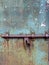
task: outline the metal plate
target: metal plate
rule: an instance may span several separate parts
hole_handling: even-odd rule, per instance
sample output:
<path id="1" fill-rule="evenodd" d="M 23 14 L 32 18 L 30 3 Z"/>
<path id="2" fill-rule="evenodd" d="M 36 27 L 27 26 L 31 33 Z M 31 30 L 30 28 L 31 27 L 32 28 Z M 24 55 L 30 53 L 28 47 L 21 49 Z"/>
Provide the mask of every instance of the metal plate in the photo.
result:
<path id="1" fill-rule="evenodd" d="M 5 34 L 3 33 L 9 32 L 11 34 L 33 34 L 31 33 L 40 34 L 46 34 L 44 33 L 49 31 L 49 8 L 47 11 L 46 6 L 46 0 L 0 0 L 0 34 Z M 7 42 L 5 39 L 1 39 L 0 37 L 0 65 L 15 65 L 13 64 L 18 65 L 48 65 L 48 43 L 47 45 L 48 41 L 44 39 L 35 39 L 34 41 L 32 40 L 31 39 L 33 46 L 30 53 L 28 53 L 28 50 L 25 50 L 23 44 L 23 40 L 21 39 L 13 39 L 8 42 L 8 45 Z"/>

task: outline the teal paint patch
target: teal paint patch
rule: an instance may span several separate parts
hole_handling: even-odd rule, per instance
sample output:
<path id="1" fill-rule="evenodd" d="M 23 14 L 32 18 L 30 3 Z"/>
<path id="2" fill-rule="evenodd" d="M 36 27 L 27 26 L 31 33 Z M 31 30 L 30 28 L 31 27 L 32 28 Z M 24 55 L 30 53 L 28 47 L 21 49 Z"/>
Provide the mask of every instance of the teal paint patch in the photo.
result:
<path id="1" fill-rule="evenodd" d="M 32 51 L 32 58 L 35 64 L 36 65 L 47 65 L 48 63 L 48 59 L 46 60 L 43 59 L 48 56 L 48 53 L 45 52 L 45 50 L 42 50 L 42 46 L 39 46 L 39 44 L 41 44 L 45 45 L 47 42 L 42 39 L 37 39 L 39 40 L 35 40 L 33 44 L 34 44 L 34 51 Z M 47 49 L 47 46 L 46 47 Z M 47 50 L 47 52 L 48 52 L 48 51 Z"/>
<path id="2" fill-rule="evenodd" d="M 43 62 L 42 58 L 44 58 L 46 54 L 47 53 L 40 51 L 38 48 L 36 56 L 36 61 L 37 65 L 42 65 L 40 64 L 45 65 L 45 62 Z"/>
<path id="3" fill-rule="evenodd" d="M 0 24 L 0 29 L 5 30 L 5 32 L 10 31 L 11 35 L 13 33 L 13 34 L 18 34 L 18 31 L 20 35 L 19 29 L 21 31 L 21 34 L 23 32 L 23 34 L 29 34 L 29 32 L 31 33 L 31 31 L 36 33 L 36 34 L 44 34 L 45 32 L 48 31 L 48 24 L 46 19 L 46 12 L 45 9 L 46 9 L 46 0 L 43 1 L 43 0 L 40 1 L 40 0 L 39 1 L 37 0 L 36 1 L 32 1 L 32 0 L 31 1 L 28 1 L 26 0 L 26 3 L 25 0 L 20 2 L 20 1 L 17 1 L 17 0 L 14 1 L 12 0 L 9 1 L 8 0 L 5 0 L 5 1 L 0 1 L 1 5 L 0 5 L 0 22 L 2 23 Z M 22 29 L 24 29 L 23 31 Z M 11 32 L 12 30 L 13 32 Z M 27 32 L 25 33 L 25 31 Z M 17 32 L 14 32 L 17 31 Z M 10 3 L 10 2 L 12 2 Z M 35 5 L 35 4 L 37 4 Z M 30 30 L 32 30 L 30 31 Z M 31 4 L 31 5 L 30 4 Z M 23 6 L 23 7 L 22 7 Z M 45 25 L 45 26 L 44 26 Z M 5 29 L 6 29 L 6 30 Z M 13 30 L 14 30 L 14 31 Z M 27 30 L 27 31 L 26 31 Z M 28 31 L 29 31 L 29 32 Z"/>

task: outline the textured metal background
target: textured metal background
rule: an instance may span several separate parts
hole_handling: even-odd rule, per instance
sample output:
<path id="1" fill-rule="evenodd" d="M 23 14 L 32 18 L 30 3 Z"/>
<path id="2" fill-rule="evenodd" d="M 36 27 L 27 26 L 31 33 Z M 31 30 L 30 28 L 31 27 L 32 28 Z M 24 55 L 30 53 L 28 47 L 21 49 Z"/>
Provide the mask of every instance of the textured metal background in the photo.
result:
<path id="1" fill-rule="evenodd" d="M 9 32 L 11 34 L 33 34 L 31 33 L 40 34 L 46 34 L 44 33 L 49 31 L 49 9 L 46 9 L 46 0 L 0 0 L 0 34 L 5 34 L 3 33 Z M 25 50 L 23 44 L 23 40 L 21 39 L 14 39 L 10 40 L 7 44 L 7 41 L 4 39 L 0 38 L 0 65 L 48 65 L 48 41 L 44 39 L 37 39 L 33 41 L 34 40 L 31 40 L 33 45 L 32 50 L 31 48 L 31 53 L 28 54 L 28 51 Z"/>

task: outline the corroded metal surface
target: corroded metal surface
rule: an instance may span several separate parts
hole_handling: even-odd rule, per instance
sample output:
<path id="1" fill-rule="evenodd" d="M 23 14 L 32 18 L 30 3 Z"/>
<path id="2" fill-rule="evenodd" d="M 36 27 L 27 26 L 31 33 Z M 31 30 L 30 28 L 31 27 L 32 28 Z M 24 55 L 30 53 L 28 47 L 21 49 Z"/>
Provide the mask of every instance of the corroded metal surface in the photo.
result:
<path id="1" fill-rule="evenodd" d="M 49 10 L 48 8 L 49 6 L 46 5 L 46 0 L 0 0 L 0 34 L 5 34 L 3 33 L 9 32 L 11 34 L 35 34 L 33 33 L 38 34 L 46 34 L 44 33 L 49 31 Z M 25 51 L 24 42 L 24 40 L 22 39 L 11 39 L 8 41 L 2 38 L 0 38 L 0 65 L 48 65 L 48 40 L 46 39 L 31 39 L 31 41 L 30 41 L 32 45 L 31 46 L 31 50 L 29 51 L 27 47 Z"/>
<path id="2" fill-rule="evenodd" d="M 24 65 L 22 64 L 27 65 L 42 65 L 40 64 L 44 65 L 47 65 L 48 63 L 48 46 L 47 41 L 43 40 L 40 39 L 39 41 L 39 39 L 34 41 L 32 41 L 33 47 L 31 48 L 31 52 L 29 53 L 27 52 L 29 51 L 24 49 L 23 40 L 21 39 L 17 40 L 19 39 L 13 40 L 15 39 L 11 40 L 10 40 L 8 44 L 8 46 L 6 40 L 3 41 L 2 46 L 1 48 L 0 46 L 0 61 L 1 65 L 4 65 L 2 64 L 7 65 L 15 65 L 13 64 L 18 65 L 16 64 L 20 65 Z"/>

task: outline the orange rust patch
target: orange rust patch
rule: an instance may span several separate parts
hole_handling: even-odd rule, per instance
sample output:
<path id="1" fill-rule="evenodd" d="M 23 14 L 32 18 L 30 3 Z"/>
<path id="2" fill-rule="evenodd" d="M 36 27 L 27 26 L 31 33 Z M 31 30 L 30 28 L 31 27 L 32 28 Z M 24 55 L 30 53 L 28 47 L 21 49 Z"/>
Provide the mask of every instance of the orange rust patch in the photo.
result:
<path id="1" fill-rule="evenodd" d="M 4 40 L 3 45 L 5 47 L 9 47 L 9 42 L 6 40 Z"/>

